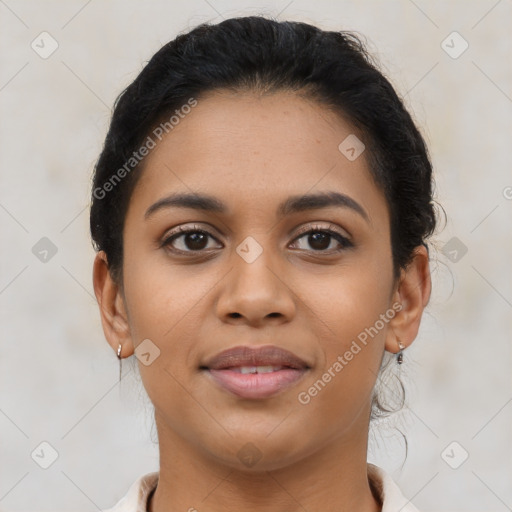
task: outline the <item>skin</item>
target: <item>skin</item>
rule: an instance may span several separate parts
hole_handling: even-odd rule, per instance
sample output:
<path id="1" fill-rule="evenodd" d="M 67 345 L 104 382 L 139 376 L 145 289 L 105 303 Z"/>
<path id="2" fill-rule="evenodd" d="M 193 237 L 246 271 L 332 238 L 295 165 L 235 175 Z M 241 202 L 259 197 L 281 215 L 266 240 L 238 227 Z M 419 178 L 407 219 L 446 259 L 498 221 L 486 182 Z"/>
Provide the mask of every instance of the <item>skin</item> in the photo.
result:
<path id="1" fill-rule="evenodd" d="M 245 510 L 263 512 L 322 511 L 380 511 L 380 503 L 371 493 L 366 462 L 371 396 L 385 349 L 396 354 L 398 338 L 407 348 L 416 337 L 431 288 L 428 257 L 424 246 L 417 247 L 412 262 L 396 281 L 393 276 L 388 208 L 383 194 L 373 181 L 364 155 L 350 162 L 337 147 L 355 129 L 341 116 L 290 91 L 261 96 L 249 92 L 235 94 L 219 91 L 198 98 L 198 105 L 146 156 L 143 173 L 130 201 L 124 229 L 124 281 L 118 285 L 111 279 L 104 251 L 97 253 L 92 277 L 105 335 L 114 352 L 122 344 L 122 357 L 129 357 L 143 340 L 150 339 L 161 352 L 148 367 L 139 361 L 140 376 L 154 406 L 160 453 L 160 481 L 147 509 L 151 512 Z M 239 345 L 259 345 L 275 344 L 294 352 L 312 367 L 302 380 L 278 394 L 263 400 L 242 399 L 213 384 L 198 367 L 208 358 L 225 349 Z M 298 393 L 311 387 L 364 330 L 372 325 L 397 302 L 402 308 L 307 405 L 298 402 Z M 369 220 L 348 207 L 330 207 L 294 213 L 278 220 L 276 206 L 293 194 L 336 191 L 349 196 L 363 207 Z M 222 214 L 179 208 L 160 209 L 145 221 L 144 213 L 156 201 L 176 191 L 212 194 L 226 204 L 228 211 Z M 159 244 L 179 225 L 192 229 L 196 226 L 212 234 L 200 245 L 182 236 L 162 248 Z M 298 231 L 301 227 L 335 230 L 353 243 L 347 248 L 331 237 L 322 246 Z M 256 240 L 264 251 L 253 263 L 247 263 L 235 250 L 248 235 Z M 236 454 L 248 443 L 252 443 L 262 457 L 250 468 Z M 179 255 L 172 252 L 173 246 L 189 253 Z"/>

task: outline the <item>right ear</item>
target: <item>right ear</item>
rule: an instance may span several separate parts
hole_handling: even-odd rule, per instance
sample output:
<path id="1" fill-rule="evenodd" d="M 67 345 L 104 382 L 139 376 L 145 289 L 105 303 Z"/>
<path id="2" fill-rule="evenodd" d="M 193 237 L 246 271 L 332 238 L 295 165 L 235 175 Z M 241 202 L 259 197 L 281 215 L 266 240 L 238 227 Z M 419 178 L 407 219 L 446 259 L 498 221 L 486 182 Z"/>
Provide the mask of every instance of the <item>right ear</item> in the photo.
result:
<path id="1" fill-rule="evenodd" d="M 116 353 L 121 343 L 121 357 L 126 357 L 131 356 L 134 352 L 134 347 L 131 335 L 125 302 L 124 298 L 119 287 L 113 280 L 110 272 L 105 251 L 99 251 L 96 255 L 93 267 L 93 282 L 94 290 L 99 307 L 104 334 L 108 342 Z"/>

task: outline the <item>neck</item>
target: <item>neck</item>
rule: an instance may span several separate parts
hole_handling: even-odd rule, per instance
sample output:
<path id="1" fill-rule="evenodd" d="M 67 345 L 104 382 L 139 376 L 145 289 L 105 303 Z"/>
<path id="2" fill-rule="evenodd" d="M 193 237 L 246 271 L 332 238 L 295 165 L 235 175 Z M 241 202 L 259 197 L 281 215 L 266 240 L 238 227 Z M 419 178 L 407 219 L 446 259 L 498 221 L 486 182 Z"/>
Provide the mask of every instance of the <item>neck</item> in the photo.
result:
<path id="1" fill-rule="evenodd" d="M 148 512 L 175 512 L 179 511 L 200 512 L 207 510 L 211 512 L 223 512 L 242 509 L 246 512 L 314 512 L 318 511 L 327 512 L 381 512 L 381 503 L 373 493 L 368 479 L 366 458 L 368 426 L 353 424 L 353 432 L 359 432 L 357 439 L 339 437 L 314 453 L 284 467 L 258 471 L 254 468 L 243 471 L 222 463 L 207 453 L 202 452 L 183 438 L 165 428 L 161 421 L 157 421 L 160 455 L 160 472 L 158 486 L 148 502 Z"/>

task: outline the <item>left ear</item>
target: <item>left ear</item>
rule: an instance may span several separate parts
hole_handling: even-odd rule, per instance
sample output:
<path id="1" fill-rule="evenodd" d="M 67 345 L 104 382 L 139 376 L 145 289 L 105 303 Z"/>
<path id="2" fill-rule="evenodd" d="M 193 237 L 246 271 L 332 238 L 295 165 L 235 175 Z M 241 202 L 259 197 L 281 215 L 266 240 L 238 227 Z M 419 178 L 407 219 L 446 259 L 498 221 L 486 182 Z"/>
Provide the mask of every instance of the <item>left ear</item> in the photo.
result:
<path id="1" fill-rule="evenodd" d="M 412 344 L 418 333 L 423 311 L 429 301 L 431 292 L 431 280 L 428 251 L 425 246 L 421 245 L 415 248 L 411 262 L 401 272 L 400 278 L 392 299 L 392 304 L 399 303 L 402 307 L 390 321 L 385 343 L 385 349 L 390 352 L 395 353 L 399 352 L 398 339 L 406 347 Z"/>

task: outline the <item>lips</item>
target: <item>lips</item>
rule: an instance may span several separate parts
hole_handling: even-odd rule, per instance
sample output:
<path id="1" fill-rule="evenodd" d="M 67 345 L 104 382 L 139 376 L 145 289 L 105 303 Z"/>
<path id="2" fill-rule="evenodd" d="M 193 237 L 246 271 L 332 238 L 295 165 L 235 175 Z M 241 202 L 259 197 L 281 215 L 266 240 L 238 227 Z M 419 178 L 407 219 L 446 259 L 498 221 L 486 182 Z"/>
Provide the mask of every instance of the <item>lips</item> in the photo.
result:
<path id="1" fill-rule="evenodd" d="M 244 399 L 265 399 L 283 391 L 303 378 L 310 368 L 306 362 L 291 352 L 276 346 L 268 346 L 253 348 L 246 346 L 240 346 L 223 351 L 207 361 L 205 365 L 200 367 L 213 382 L 225 391 Z"/>
<path id="2" fill-rule="evenodd" d="M 248 346 L 239 346 L 229 349 L 223 351 L 206 361 L 202 368 L 217 370 L 234 368 L 249 367 L 267 367 L 269 366 L 291 368 L 299 370 L 308 369 L 309 365 L 303 360 L 293 353 L 277 346 L 269 345 L 265 346 L 252 348 Z"/>

